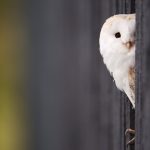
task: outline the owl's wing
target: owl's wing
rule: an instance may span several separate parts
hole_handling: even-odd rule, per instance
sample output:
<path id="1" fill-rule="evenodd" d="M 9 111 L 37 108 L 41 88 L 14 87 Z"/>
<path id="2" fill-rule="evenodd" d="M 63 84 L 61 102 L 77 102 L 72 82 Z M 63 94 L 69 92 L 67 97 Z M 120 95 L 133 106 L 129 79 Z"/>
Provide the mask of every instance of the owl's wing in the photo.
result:
<path id="1" fill-rule="evenodd" d="M 130 97 L 129 98 L 131 102 L 133 105 L 134 108 L 135 106 L 135 67 L 131 67 L 129 70 L 128 75 L 129 84 L 130 92 Z"/>

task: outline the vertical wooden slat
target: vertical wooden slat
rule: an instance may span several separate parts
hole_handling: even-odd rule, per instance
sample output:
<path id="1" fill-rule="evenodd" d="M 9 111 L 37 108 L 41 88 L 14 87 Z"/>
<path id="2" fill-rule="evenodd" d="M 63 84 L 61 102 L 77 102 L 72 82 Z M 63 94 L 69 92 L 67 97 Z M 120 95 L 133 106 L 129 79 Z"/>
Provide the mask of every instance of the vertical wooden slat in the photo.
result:
<path id="1" fill-rule="evenodd" d="M 101 1 L 97 0 L 96 1 L 86 0 L 82 1 L 78 0 L 57 0 L 48 2 L 37 0 L 39 1 L 30 0 L 28 5 L 32 6 L 28 12 L 29 16 L 30 42 L 31 42 L 29 54 L 30 56 L 30 78 L 29 82 L 30 92 L 30 98 L 32 105 L 34 128 L 35 149 L 38 150 L 93 150 L 91 149 L 97 150 L 101 149 L 108 150 L 120 150 L 120 109 L 119 92 L 116 88 L 110 75 L 102 61 L 99 51 L 99 43 L 98 41 L 100 28 L 104 20 L 115 13 L 111 10 L 110 0 Z"/>
<path id="2" fill-rule="evenodd" d="M 120 133 L 121 141 L 120 149 L 123 150 L 132 150 L 134 149 L 134 145 L 131 145 L 127 147 L 126 144 L 130 139 L 132 137 L 127 136 L 126 138 L 125 135 L 125 131 L 127 128 L 131 128 L 134 129 L 134 110 L 132 108 L 131 103 L 130 103 L 128 98 L 127 97 L 124 93 L 121 93 L 121 100 L 120 113 L 121 113 L 120 117 L 121 125 L 121 129 Z M 135 13 L 135 0 L 127 0 L 119 1 L 120 0 L 116 1 L 117 6 L 118 8 L 116 9 L 118 14 L 123 13 L 127 14 L 134 13 Z"/>
<path id="3" fill-rule="evenodd" d="M 134 1 L 107 0 L 103 1 L 98 0 L 94 1 L 90 0 L 57 0 L 48 2 L 46 1 L 40 1 L 30 0 L 28 5 L 32 6 L 29 12 L 29 23 L 31 47 L 29 52 L 30 58 L 30 77 L 29 81 L 30 91 L 30 97 L 33 109 L 33 115 L 32 115 L 35 128 L 34 127 L 35 150 L 91 150 L 97 150 L 101 149 L 106 150 L 125 150 L 126 148 L 125 144 L 126 142 L 124 133 L 126 128 L 134 126 L 134 121 L 130 117 L 134 118 L 132 114 L 129 101 L 124 94 L 120 94 L 102 61 L 102 58 L 99 53 L 99 46 L 98 42 L 100 29 L 106 18 L 117 13 L 127 13 L 134 12 Z"/>
<path id="4" fill-rule="evenodd" d="M 126 98 L 127 101 L 126 106 L 126 128 L 129 128 L 134 129 L 135 127 L 135 111 L 132 107 L 130 102 L 129 101 L 127 97 Z M 128 14 L 135 13 L 135 0 L 125 0 L 125 13 L 130 13 Z M 126 149 L 129 150 L 134 150 L 134 144 L 132 145 L 126 146 Z M 126 143 L 132 138 L 134 137 L 130 136 L 132 137 L 128 136 L 130 137 L 126 137 Z"/>
<path id="5" fill-rule="evenodd" d="M 149 133 L 149 127 L 147 126 L 149 122 L 149 119 L 145 117 L 148 113 L 149 115 L 149 111 L 146 106 L 149 106 L 148 97 L 149 87 L 148 89 L 145 85 L 144 87 L 144 81 L 147 85 L 149 84 L 148 79 L 146 82 L 146 78 L 149 74 L 148 68 L 148 64 L 146 62 L 148 59 L 149 55 L 146 56 L 149 50 L 149 36 L 148 34 L 150 33 L 149 26 L 146 26 L 149 21 L 145 19 L 148 19 L 150 15 L 149 11 L 149 6 L 147 6 L 146 1 L 137 0 L 136 5 L 137 12 L 136 10 L 137 18 L 136 20 L 137 24 L 137 30 L 136 35 L 137 38 L 136 43 L 137 47 L 136 52 L 136 75 L 137 73 L 136 80 L 136 121 L 135 119 L 136 125 L 135 123 L 136 131 L 136 142 L 135 149 L 138 150 L 142 150 L 140 149 L 146 150 L 150 150 L 149 139 L 150 136 L 146 136 L 146 133 Z M 145 134 L 145 135 L 143 135 L 144 131 L 146 131 Z M 145 8 L 142 7 L 145 6 Z M 145 35 L 144 33 L 145 30 Z"/>

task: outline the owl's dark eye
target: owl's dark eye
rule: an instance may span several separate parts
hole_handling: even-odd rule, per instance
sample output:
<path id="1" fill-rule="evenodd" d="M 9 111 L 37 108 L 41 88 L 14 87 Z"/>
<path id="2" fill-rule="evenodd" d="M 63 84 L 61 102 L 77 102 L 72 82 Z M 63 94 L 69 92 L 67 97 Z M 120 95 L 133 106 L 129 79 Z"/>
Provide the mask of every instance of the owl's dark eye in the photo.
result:
<path id="1" fill-rule="evenodd" d="M 118 38 L 122 37 L 121 36 L 120 32 L 116 32 L 118 33 L 115 33 L 115 37 Z"/>

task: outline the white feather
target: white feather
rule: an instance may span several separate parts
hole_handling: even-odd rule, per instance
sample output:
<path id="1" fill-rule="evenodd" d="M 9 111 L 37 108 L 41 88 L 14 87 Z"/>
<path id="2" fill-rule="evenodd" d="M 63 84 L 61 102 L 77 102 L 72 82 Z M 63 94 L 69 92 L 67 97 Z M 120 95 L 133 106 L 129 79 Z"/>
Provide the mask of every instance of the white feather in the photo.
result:
<path id="1" fill-rule="evenodd" d="M 100 52 L 103 57 L 103 60 L 114 79 L 116 84 L 117 88 L 126 93 L 132 104 L 134 108 L 135 106 L 135 98 L 131 98 L 131 93 L 129 85 L 128 75 L 129 69 L 130 67 L 134 67 L 135 63 L 135 14 L 126 14 L 128 15 L 123 14 L 119 14 L 114 16 L 107 19 L 102 28 L 100 34 L 99 45 L 100 43 Z M 124 44 L 130 41 L 134 43 L 134 44 L 131 49 L 128 49 L 126 45 Z M 118 31 L 121 35 L 121 38 L 116 38 L 115 35 Z"/>

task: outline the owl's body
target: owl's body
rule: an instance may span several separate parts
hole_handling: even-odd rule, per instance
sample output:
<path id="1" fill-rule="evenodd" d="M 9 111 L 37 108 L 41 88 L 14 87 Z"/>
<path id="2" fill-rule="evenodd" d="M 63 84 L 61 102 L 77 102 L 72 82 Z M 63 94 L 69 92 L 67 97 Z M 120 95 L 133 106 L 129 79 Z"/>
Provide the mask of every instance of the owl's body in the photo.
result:
<path id="1" fill-rule="evenodd" d="M 100 41 L 99 39 L 100 47 L 100 52 L 103 58 L 103 60 L 107 67 L 109 71 L 113 77 L 116 84 L 117 88 L 126 93 L 134 108 L 135 106 L 135 14 L 119 14 L 121 15 L 116 15 L 107 19 L 102 28 L 100 34 Z"/>

